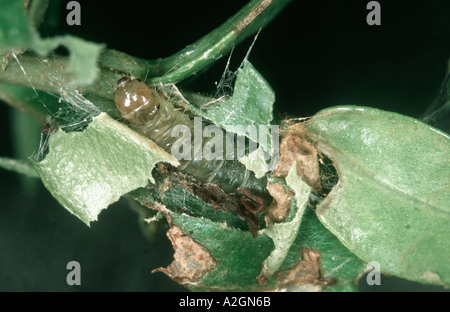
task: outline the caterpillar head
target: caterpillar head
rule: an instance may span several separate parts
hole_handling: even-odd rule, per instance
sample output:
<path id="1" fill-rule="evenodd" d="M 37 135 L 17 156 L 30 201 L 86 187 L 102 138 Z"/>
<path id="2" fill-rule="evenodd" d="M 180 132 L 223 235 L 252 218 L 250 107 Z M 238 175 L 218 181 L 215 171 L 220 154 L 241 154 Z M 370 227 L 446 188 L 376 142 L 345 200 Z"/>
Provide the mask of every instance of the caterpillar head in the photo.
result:
<path id="1" fill-rule="evenodd" d="M 130 121 L 141 118 L 152 118 L 157 111 L 159 106 L 159 96 L 156 91 L 152 89 L 143 82 L 126 76 L 117 81 L 117 88 L 114 94 L 114 99 L 116 107 L 124 118 Z"/>

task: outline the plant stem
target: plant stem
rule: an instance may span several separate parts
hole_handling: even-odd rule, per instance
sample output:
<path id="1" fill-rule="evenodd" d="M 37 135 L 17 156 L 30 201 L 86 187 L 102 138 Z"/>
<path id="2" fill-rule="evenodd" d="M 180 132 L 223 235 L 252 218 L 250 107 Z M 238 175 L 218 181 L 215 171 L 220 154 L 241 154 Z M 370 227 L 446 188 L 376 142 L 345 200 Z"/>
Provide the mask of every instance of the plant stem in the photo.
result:
<path id="1" fill-rule="evenodd" d="M 113 103 L 113 96 L 117 81 L 125 75 L 131 75 L 143 79 L 152 84 L 160 84 L 175 83 L 195 74 L 208 66 L 227 53 L 237 44 L 269 23 L 291 0 L 252 0 L 226 22 L 196 42 L 171 56 L 162 59 L 152 60 L 146 60 L 130 56 L 125 53 L 109 49 L 103 50 L 97 61 L 100 73 L 99 78 L 89 86 L 77 88 L 78 92 L 88 99 L 93 99 L 100 109 L 109 113 L 113 116 L 118 115 Z M 73 75 L 68 71 L 69 58 L 55 55 L 43 59 L 31 54 L 23 54 L 11 60 L 4 71 L 0 71 L 0 83 L 6 83 L 0 89 L 0 97 L 7 100 L 12 97 L 6 85 L 16 85 L 33 89 L 34 94 L 43 91 L 58 96 L 64 92 L 61 85 L 68 86 L 73 79 Z M 21 108 L 35 114 L 36 112 L 51 113 L 43 111 L 42 103 L 19 99 Z M 37 12 L 35 23 L 39 22 L 41 13 Z M 21 95 L 15 90 L 14 94 L 16 101 Z M 32 107 L 27 108 L 28 102 Z"/>
<path id="2" fill-rule="evenodd" d="M 105 50 L 101 55 L 98 62 L 104 67 L 130 74 L 142 79 L 151 84 L 157 84 L 176 83 L 192 75 L 214 63 L 216 60 L 230 52 L 233 47 L 259 30 L 268 24 L 291 0 L 252 0 L 233 16 L 220 26 L 202 38 L 178 52 L 166 58 L 150 61 L 132 57 L 120 52 L 112 50 Z"/>

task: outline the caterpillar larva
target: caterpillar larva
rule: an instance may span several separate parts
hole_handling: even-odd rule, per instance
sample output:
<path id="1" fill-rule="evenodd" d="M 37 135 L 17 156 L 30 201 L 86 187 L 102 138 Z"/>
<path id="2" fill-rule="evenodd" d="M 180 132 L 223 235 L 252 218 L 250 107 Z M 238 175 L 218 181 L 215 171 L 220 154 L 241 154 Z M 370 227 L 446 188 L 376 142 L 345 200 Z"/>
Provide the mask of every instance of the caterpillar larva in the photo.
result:
<path id="1" fill-rule="evenodd" d="M 117 82 L 118 86 L 115 92 L 114 97 L 115 103 L 123 118 L 129 122 L 131 128 L 149 138 L 170 153 L 172 146 L 178 138 L 171 135 L 171 129 L 177 125 L 184 125 L 193 130 L 194 126 L 193 122 L 188 116 L 177 110 L 156 91 L 140 81 L 129 77 L 124 77 Z M 237 160 L 221 160 L 217 159 L 209 160 L 202 159 L 196 161 L 193 156 L 191 160 L 180 160 L 180 165 L 179 169 L 205 182 L 216 184 L 221 187 L 224 192 L 231 193 L 244 189 L 251 194 L 267 199 L 268 194 L 266 188 L 267 182 L 267 178 L 257 179 L 252 171 L 246 169 L 244 165 Z M 203 145 L 207 144 L 208 140 L 203 140 Z"/>

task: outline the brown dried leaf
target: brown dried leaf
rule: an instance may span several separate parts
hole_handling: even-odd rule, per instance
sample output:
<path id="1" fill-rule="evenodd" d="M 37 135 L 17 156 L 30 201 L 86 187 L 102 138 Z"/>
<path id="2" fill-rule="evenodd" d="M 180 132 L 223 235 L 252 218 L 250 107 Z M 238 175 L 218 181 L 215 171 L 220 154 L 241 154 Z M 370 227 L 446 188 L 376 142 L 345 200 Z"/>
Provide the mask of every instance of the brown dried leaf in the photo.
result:
<path id="1" fill-rule="evenodd" d="M 182 232 L 180 228 L 172 225 L 167 234 L 172 243 L 175 252 L 174 257 L 174 261 L 166 268 L 157 268 L 151 272 L 162 272 L 166 274 L 176 282 L 187 287 L 187 286 L 194 285 L 202 280 L 205 274 L 216 268 L 216 262 L 206 248 L 194 240 L 188 235 Z"/>
<path id="2" fill-rule="evenodd" d="M 281 183 L 277 183 L 273 184 L 269 183 L 267 187 L 270 194 L 273 198 L 273 200 L 270 206 L 268 214 L 265 217 L 265 221 L 267 226 L 277 223 L 285 221 L 289 215 L 291 208 L 291 198 L 295 194 L 291 191 L 287 191 L 285 187 Z"/>
<path id="3" fill-rule="evenodd" d="M 319 167 L 317 155 L 317 151 L 313 144 L 307 141 L 305 136 L 306 132 L 304 129 L 302 124 L 295 124 L 288 128 L 280 144 L 280 154 L 278 163 L 272 175 L 273 177 L 284 178 L 288 175 L 289 171 L 295 161 L 297 164 L 297 174 L 309 185 L 316 191 L 320 191 L 321 187 L 319 172 Z"/>
<path id="4" fill-rule="evenodd" d="M 297 262 L 297 264 L 291 268 L 286 269 L 278 272 L 275 277 L 279 282 L 280 288 L 293 286 L 296 285 L 325 285 L 329 284 L 334 281 L 330 279 L 325 279 L 322 275 L 320 267 L 320 255 L 319 251 L 309 248 L 304 248 L 301 252 L 301 260 Z"/>

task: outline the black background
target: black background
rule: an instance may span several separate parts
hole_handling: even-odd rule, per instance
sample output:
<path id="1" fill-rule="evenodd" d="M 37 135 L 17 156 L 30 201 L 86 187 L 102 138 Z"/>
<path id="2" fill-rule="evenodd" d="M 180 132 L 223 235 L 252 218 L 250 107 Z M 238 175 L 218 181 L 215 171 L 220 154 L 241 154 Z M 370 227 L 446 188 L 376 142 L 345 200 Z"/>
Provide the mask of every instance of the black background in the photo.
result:
<path id="1" fill-rule="evenodd" d="M 444 77 L 450 52 L 450 1 L 426 1 L 416 4 L 410 1 L 381 1 L 381 26 L 367 26 L 367 1 L 334 0 L 309 3 L 294 1 L 268 26 L 260 33 L 249 59 L 271 85 L 276 95 L 275 110 L 297 117 L 311 116 L 320 109 L 336 105 L 358 105 L 375 107 L 419 118 L 431 103 Z M 25 193 L 18 175 L 0 170 L 0 291 L 179 291 L 184 289 L 161 273 L 149 274 L 152 269 L 170 264 L 172 256 L 172 247 L 162 230 L 155 241 L 146 240 L 139 230 L 136 213 L 130 210 L 123 200 L 101 213 L 99 220 L 89 228 L 61 207 L 39 183 L 35 192 Z M 243 6 L 247 1 L 129 1 L 120 2 L 102 1 L 81 1 L 81 26 L 68 26 L 65 22 L 65 0 L 50 9 L 60 12 L 60 19 L 48 19 L 42 31 L 43 35 L 72 34 L 142 58 L 153 59 L 171 55 L 214 29 Z M 184 83 L 183 87 L 209 92 L 214 91 L 214 81 L 219 81 L 225 66 L 226 57 L 214 65 L 205 73 Z M 381 286 L 367 286 L 362 277 L 359 289 L 369 291 L 442 290 L 438 287 L 430 287 L 383 276 Z M 2 140 L 0 155 L 13 157 L 9 113 L 9 108 L 1 104 Z M 69 287 L 66 283 L 66 263 L 72 260 L 80 262 L 82 270 L 82 285 Z M 238 67 L 253 39 L 249 38 L 236 47 L 232 59 L 232 66 Z"/>

